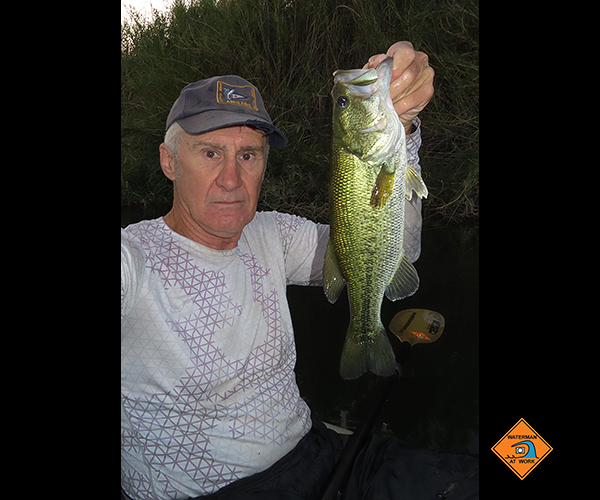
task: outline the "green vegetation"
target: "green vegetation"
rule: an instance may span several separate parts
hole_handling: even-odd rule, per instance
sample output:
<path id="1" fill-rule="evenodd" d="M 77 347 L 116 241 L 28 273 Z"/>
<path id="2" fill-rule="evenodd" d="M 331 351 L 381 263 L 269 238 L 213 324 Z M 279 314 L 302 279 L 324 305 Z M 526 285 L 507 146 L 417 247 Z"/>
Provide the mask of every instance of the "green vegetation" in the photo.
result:
<path id="1" fill-rule="evenodd" d="M 417 50 L 426 52 L 436 73 L 434 98 L 421 114 L 423 143 L 421 150 L 421 164 L 430 195 L 424 206 L 425 217 L 438 214 L 447 219 L 476 221 L 478 215 L 479 185 L 478 0 L 190 0 L 176 0 L 168 14 L 155 13 L 151 22 L 135 16 L 121 27 L 121 205 L 149 206 L 171 202 L 172 184 L 162 174 L 158 160 L 158 147 L 163 140 L 165 121 L 172 104 L 186 84 L 216 75 L 238 74 L 258 86 L 273 122 L 287 134 L 290 144 L 283 150 L 272 147 L 258 210 L 281 210 L 327 223 L 327 200 L 332 74 L 334 70 L 362 67 L 371 55 L 384 52 L 396 41 L 410 40 Z"/>

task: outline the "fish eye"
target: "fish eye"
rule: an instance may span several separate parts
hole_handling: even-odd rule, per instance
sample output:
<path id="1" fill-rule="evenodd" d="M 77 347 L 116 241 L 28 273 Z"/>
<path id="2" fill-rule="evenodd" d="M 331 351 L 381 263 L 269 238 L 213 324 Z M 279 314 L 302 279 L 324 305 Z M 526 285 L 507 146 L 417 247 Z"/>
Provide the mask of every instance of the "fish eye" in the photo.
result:
<path id="1" fill-rule="evenodd" d="M 343 96 L 342 96 L 337 99 L 337 104 L 340 108 L 344 108 L 348 105 L 349 99 Z"/>

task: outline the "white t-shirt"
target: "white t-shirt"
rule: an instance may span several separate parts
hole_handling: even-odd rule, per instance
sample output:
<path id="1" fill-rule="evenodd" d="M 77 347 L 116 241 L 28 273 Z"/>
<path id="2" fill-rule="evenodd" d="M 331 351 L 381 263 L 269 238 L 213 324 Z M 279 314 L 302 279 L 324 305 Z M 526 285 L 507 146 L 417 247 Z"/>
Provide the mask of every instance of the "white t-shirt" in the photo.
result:
<path id="1" fill-rule="evenodd" d="M 211 493 L 236 480 L 266 469 L 294 448 L 311 427 L 310 410 L 300 396 L 294 373 L 296 354 L 291 317 L 286 297 L 286 285 L 321 285 L 324 256 L 330 228 L 293 215 L 268 212 L 257 214 L 252 222 L 244 228 L 237 247 L 226 251 L 215 251 L 173 232 L 161 218 L 131 225 L 121 231 L 121 404 L 122 488 L 133 499 L 180 499 Z M 419 258 L 421 225 L 420 201 L 416 196 L 407 204 L 404 248 L 412 262 Z M 420 133 L 413 133 L 408 139 L 409 163 L 419 170 L 417 152 L 420 145 Z"/>
<path id="2" fill-rule="evenodd" d="M 319 241 L 326 244 L 329 228 L 294 216 L 272 213 L 258 213 L 244 231 L 236 249 L 216 252 L 172 231 L 161 218 L 132 225 L 122 231 L 122 331 L 121 335 L 122 439 L 122 487 L 133 498 L 173 499 L 210 493 L 235 480 L 264 470 L 293 449 L 311 427 L 310 410 L 299 394 L 294 372 L 296 354 L 291 317 L 286 298 L 286 284 L 312 284 L 320 279 L 325 247 Z"/>

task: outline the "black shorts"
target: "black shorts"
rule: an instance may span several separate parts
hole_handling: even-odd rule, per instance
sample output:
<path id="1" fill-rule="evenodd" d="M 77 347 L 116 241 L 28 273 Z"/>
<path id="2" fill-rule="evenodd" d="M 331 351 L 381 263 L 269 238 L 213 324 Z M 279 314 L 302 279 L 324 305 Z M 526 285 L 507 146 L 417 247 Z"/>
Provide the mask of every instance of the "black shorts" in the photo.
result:
<path id="1" fill-rule="evenodd" d="M 344 493 L 343 500 L 415 500 L 447 498 L 454 500 L 474 500 L 479 498 L 479 460 L 477 456 L 449 454 L 409 448 L 398 439 L 377 435 L 373 435 L 358 456 Z M 294 449 L 268 469 L 252 476 L 238 480 L 210 495 L 199 497 L 193 500 L 318 500 L 323 493 L 330 475 L 342 451 L 343 443 L 339 435 L 325 427 L 322 422 L 313 419 L 313 427 Z"/>

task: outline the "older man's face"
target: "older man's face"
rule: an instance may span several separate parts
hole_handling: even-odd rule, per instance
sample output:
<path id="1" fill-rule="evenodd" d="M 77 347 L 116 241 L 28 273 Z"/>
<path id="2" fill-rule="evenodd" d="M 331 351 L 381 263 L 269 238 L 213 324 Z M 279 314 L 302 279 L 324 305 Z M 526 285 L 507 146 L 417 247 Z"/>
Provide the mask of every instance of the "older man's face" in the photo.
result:
<path id="1" fill-rule="evenodd" d="M 177 169 L 174 157 L 166 145 L 161 145 L 161 164 L 165 173 L 174 183 L 174 209 L 168 217 L 175 213 L 171 220 L 165 219 L 174 230 L 209 247 L 218 249 L 233 248 L 237 243 L 243 229 L 254 217 L 266 164 L 267 140 L 264 133 L 250 127 L 233 126 L 198 135 L 183 134 L 179 151 Z"/>

